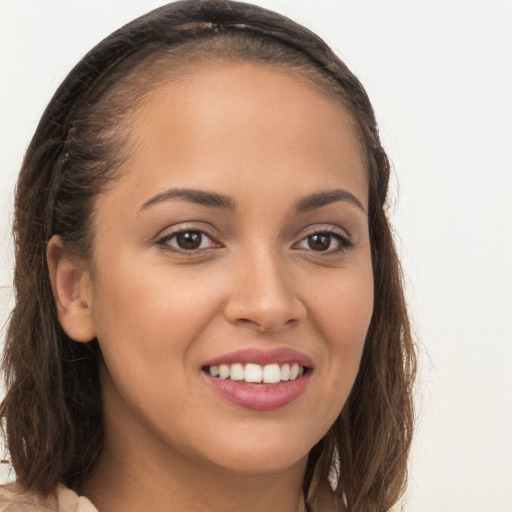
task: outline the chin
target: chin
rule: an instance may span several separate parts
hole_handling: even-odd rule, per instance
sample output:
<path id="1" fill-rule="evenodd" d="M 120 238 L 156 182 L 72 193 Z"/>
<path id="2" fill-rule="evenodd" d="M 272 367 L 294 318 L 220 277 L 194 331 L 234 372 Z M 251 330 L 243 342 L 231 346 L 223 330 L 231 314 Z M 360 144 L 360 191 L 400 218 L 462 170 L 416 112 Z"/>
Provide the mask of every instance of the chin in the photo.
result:
<path id="1" fill-rule="evenodd" d="M 222 443 L 216 444 L 215 453 L 205 454 L 214 464 L 234 472 L 249 474 L 262 474 L 277 473 L 288 470 L 294 466 L 301 466 L 305 465 L 309 452 L 316 442 L 306 442 L 300 439 L 293 439 L 293 436 L 284 434 L 280 436 L 266 436 L 266 440 L 258 437 L 251 439 L 242 439 L 236 436 L 231 437 L 231 442 L 227 446 Z M 219 446 L 225 447 L 218 453 Z"/>
<path id="2" fill-rule="evenodd" d="M 230 457 L 222 462 L 221 466 L 225 469 L 232 472 L 244 475 L 261 475 L 281 473 L 289 470 L 295 466 L 304 466 L 307 460 L 308 452 L 297 459 L 297 454 L 290 454 L 282 458 L 281 454 L 275 452 L 272 454 L 256 455 L 246 456 L 238 456 Z"/>

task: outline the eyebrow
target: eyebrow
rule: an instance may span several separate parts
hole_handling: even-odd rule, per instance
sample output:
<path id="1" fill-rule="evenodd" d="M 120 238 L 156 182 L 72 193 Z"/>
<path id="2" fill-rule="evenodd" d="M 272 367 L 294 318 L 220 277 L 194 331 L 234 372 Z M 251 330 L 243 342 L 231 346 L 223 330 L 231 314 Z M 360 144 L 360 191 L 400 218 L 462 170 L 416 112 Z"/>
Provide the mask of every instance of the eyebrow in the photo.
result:
<path id="1" fill-rule="evenodd" d="M 313 193 L 300 200 L 295 206 L 295 210 L 299 213 L 304 213 L 333 203 L 342 201 L 351 203 L 366 214 L 365 208 L 355 195 L 348 191 L 343 189 L 335 189 L 333 190 L 329 190 Z"/>
<path id="2" fill-rule="evenodd" d="M 142 211 L 156 204 L 176 198 L 180 199 L 203 206 L 232 210 L 236 210 L 237 204 L 231 197 L 216 193 L 194 189 L 182 188 L 173 188 L 156 195 L 144 203 L 140 209 Z M 361 202 L 353 194 L 346 190 L 342 189 L 335 189 L 312 193 L 298 201 L 295 205 L 295 211 L 298 213 L 304 213 L 337 202 L 345 201 L 351 203 L 365 213 L 367 213 Z"/>
<path id="3" fill-rule="evenodd" d="M 144 203 L 140 209 L 140 211 L 144 210 L 156 204 L 173 199 L 177 198 L 196 204 L 209 207 L 233 210 L 236 208 L 236 202 L 231 198 L 227 196 L 211 192 L 194 189 L 189 189 L 185 188 L 181 189 L 172 188 L 160 194 L 156 195 Z"/>

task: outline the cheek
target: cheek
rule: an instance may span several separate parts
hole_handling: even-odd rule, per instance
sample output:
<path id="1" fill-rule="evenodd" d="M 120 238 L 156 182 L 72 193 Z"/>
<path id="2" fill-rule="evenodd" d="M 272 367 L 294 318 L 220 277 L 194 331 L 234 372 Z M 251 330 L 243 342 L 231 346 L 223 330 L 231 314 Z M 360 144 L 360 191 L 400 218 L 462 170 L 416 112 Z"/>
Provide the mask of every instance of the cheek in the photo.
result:
<path id="1" fill-rule="evenodd" d="M 356 272 L 351 272 L 325 283 L 324 293 L 318 293 L 316 300 L 312 301 L 313 306 L 310 313 L 314 319 L 313 323 L 321 334 L 327 349 L 326 358 L 322 359 L 321 373 L 326 376 L 325 384 L 332 399 L 332 404 L 338 415 L 350 392 L 358 372 L 367 332 L 373 312 L 373 278 L 370 265 L 362 265 Z"/>
<path id="2" fill-rule="evenodd" d="M 137 369 L 138 375 L 145 366 L 148 374 L 161 371 L 168 379 L 169 373 L 169 362 L 177 368 L 183 368 L 183 361 L 187 358 L 192 342 L 216 313 L 220 301 L 219 290 L 214 275 L 171 270 L 168 266 L 162 265 L 155 269 L 155 265 L 133 264 L 134 259 L 125 258 L 118 261 L 111 272 L 104 272 L 96 278 L 93 284 L 93 320 L 99 342 L 107 364 Z"/>
<path id="3" fill-rule="evenodd" d="M 108 257 L 104 257 L 103 270 L 96 275 L 93 281 L 93 303 L 98 314 L 96 320 L 99 327 L 113 325 L 113 318 L 117 319 L 116 328 L 130 327 L 139 330 L 158 331 L 166 336 L 176 329 L 194 329 L 195 324 L 201 321 L 201 316 L 197 312 L 206 313 L 202 310 L 214 301 L 214 291 L 218 289 L 216 275 L 212 273 L 195 271 L 170 265 L 163 257 L 161 262 L 149 250 L 147 254 L 134 250 L 118 255 L 111 263 Z"/>
<path id="4" fill-rule="evenodd" d="M 196 380 L 197 367 L 192 364 L 195 342 L 216 311 L 217 298 L 213 292 L 215 288 L 202 280 L 187 279 L 186 283 L 162 268 L 160 272 L 146 273 L 128 268 L 119 265 L 116 270 L 98 280 L 98 285 L 94 291 L 94 321 L 107 372 L 116 391 L 133 412 L 138 410 L 139 418 L 150 418 L 152 410 L 172 422 L 172 414 L 176 407 L 185 407 L 194 389 L 190 383 Z"/>
<path id="5" fill-rule="evenodd" d="M 333 349 L 337 349 L 362 346 L 367 332 L 373 311 L 374 289 L 371 262 L 367 261 L 346 272 L 341 272 L 336 276 L 325 279 L 323 288 L 319 285 L 315 298 L 311 301 L 314 306 L 314 314 L 317 318 L 316 324 L 322 329 L 324 336 L 332 346 Z"/>
<path id="6" fill-rule="evenodd" d="M 304 420 L 312 431 L 320 438 L 327 432 L 341 412 L 349 396 L 358 373 L 366 336 L 373 310 L 373 281 L 362 274 L 360 279 L 343 279 L 343 285 L 335 286 L 331 282 L 325 293 L 321 294 L 310 311 L 313 323 L 324 344 L 324 351 L 319 359 L 320 363 L 315 372 L 321 381 L 322 400 L 317 400 L 312 406 L 310 413 Z"/>

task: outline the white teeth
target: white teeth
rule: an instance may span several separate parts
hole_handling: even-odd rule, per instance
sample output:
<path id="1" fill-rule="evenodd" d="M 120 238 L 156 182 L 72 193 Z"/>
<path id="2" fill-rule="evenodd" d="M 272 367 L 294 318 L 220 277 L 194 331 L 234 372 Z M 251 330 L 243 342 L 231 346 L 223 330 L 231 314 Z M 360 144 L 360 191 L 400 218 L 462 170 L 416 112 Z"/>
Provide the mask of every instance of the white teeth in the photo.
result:
<path id="1" fill-rule="evenodd" d="M 247 364 L 245 367 L 245 381 L 252 383 L 258 383 L 262 382 L 263 376 L 263 371 L 261 365 L 251 364 Z"/>
<path id="2" fill-rule="evenodd" d="M 238 363 L 230 365 L 230 376 L 231 380 L 237 380 L 235 381 L 244 380 L 244 368 L 242 364 Z"/>
<path id="3" fill-rule="evenodd" d="M 219 378 L 222 379 L 227 379 L 230 375 L 230 368 L 228 365 L 222 364 L 220 365 L 219 366 Z"/>
<path id="4" fill-rule="evenodd" d="M 281 376 L 280 368 L 278 364 L 272 364 L 264 366 L 263 371 L 263 382 L 268 384 L 280 382 Z"/>
<path id="5" fill-rule="evenodd" d="M 263 366 L 251 363 L 244 365 L 240 363 L 235 363 L 230 365 L 224 364 L 209 366 L 209 372 L 211 376 L 223 379 L 230 379 L 234 381 L 240 381 L 244 380 L 249 383 L 259 383 L 272 384 L 294 380 L 300 377 L 304 374 L 304 368 L 297 363 L 280 365 L 276 363 Z"/>
<path id="6" fill-rule="evenodd" d="M 290 373 L 290 380 L 295 380 L 299 375 L 299 365 L 296 363 L 295 363 L 291 366 Z"/>

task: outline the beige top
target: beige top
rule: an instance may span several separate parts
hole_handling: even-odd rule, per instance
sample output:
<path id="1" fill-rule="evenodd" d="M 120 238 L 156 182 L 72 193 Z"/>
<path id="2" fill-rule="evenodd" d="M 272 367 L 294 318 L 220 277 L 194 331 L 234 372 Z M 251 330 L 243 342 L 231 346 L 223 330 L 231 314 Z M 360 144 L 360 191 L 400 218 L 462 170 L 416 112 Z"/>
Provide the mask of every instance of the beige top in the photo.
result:
<path id="1" fill-rule="evenodd" d="M 19 482 L 0 487 L 0 512 L 98 512 L 92 503 L 85 497 L 78 497 L 76 493 L 61 484 L 46 498 L 32 491 L 27 491 Z"/>
<path id="2" fill-rule="evenodd" d="M 27 491 L 20 483 L 14 483 L 3 486 L 0 486 L 0 512 L 99 512 L 86 497 L 80 497 L 74 492 L 62 484 L 58 485 L 55 491 L 46 498 L 32 491 Z M 393 512 L 395 509 L 388 511 Z"/>

